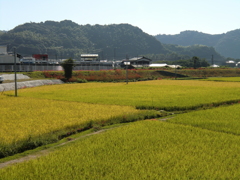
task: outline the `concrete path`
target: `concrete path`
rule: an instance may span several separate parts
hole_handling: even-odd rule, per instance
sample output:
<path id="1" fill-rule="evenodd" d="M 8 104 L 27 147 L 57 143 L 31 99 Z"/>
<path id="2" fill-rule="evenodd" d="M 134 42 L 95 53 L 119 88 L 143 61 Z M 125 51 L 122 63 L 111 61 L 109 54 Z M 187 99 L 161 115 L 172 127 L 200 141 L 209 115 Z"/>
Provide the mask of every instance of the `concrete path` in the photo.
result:
<path id="1" fill-rule="evenodd" d="M 15 75 L 13 74 L 0 74 L 0 76 L 2 76 L 4 80 L 14 80 L 15 79 Z M 22 74 L 17 74 L 17 79 L 29 79 L 31 78 L 27 76 Z"/>
<path id="2" fill-rule="evenodd" d="M 31 81 L 17 82 L 17 88 L 20 89 L 24 88 L 40 86 L 45 85 L 61 84 L 65 83 L 62 81 L 57 79 L 53 79 L 51 80 L 35 80 Z M 0 92 L 14 90 L 15 88 L 15 82 L 11 82 L 13 83 L 6 83 L 0 84 Z M 3 74 L 5 75 L 0 75 L 4 77 L 4 80 L 14 80 L 14 74 Z M 28 76 L 21 74 L 17 74 L 17 79 L 31 79 Z"/>

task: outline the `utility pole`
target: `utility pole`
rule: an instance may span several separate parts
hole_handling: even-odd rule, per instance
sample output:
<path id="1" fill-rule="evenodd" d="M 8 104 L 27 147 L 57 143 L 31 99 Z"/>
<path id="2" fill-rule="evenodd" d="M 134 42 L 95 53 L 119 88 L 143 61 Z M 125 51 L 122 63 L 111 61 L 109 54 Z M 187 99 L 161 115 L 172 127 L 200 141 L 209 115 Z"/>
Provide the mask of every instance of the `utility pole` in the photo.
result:
<path id="1" fill-rule="evenodd" d="M 17 81 L 16 68 L 16 48 L 14 48 L 14 67 L 15 81 L 15 97 L 19 96 L 17 94 Z"/>
<path id="2" fill-rule="evenodd" d="M 102 60 L 104 60 L 104 55 L 102 50 L 101 54 L 102 52 Z"/>
<path id="3" fill-rule="evenodd" d="M 212 54 L 212 67 L 214 64 L 214 56 Z"/>
<path id="4" fill-rule="evenodd" d="M 116 55 L 116 48 L 114 46 L 114 56 L 113 60 L 115 61 Z"/>
<path id="5" fill-rule="evenodd" d="M 126 69 L 126 84 L 128 84 L 128 65 L 130 65 L 129 59 L 127 54 L 126 56 L 126 62 L 125 60 Z"/>
<path id="6" fill-rule="evenodd" d="M 113 67 L 115 70 L 115 64 L 116 52 L 116 48 L 114 46 L 114 52 L 113 63 Z"/>

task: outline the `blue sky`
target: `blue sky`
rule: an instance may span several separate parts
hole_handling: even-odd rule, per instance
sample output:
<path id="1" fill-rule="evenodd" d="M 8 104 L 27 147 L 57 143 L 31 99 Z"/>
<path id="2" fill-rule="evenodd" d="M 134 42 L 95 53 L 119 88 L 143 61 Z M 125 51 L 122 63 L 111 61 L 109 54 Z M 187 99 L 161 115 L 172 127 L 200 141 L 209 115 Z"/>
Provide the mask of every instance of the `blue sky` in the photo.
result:
<path id="1" fill-rule="evenodd" d="M 43 22 L 47 20 L 59 21 L 66 20 L 71 20 L 76 23 L 81 25 L 90 24 L 92 25 L 97 24 L 103 25 L 114 24 L 127 23 L 138 27 L 150 35 L 165 34 L 178 34 L 182 31 L 189 30 L 194 30 L 205 33 L 212 34 L 219 34 L 240 28 L 240 0 L 116 0 L 48 0 L 0 0 L 0 30 L 10 30 L 19 25 L 28 22 Z"/>

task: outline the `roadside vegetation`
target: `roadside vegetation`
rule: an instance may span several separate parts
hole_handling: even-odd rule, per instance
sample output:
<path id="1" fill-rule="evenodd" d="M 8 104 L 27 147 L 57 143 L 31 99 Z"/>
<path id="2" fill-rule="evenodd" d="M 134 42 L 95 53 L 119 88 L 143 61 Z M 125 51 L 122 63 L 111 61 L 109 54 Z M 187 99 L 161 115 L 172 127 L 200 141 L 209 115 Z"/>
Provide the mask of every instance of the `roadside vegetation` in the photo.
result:
<path id="1" fill-rule="evenodd" d="M 240 68 L 200 68 L 196 69 L 192 68 L 175 69 L 169 68 L 149 68 L 147 69 L 142 69 L 128 70 L 128 80 L 133 82 L 137 81 L 141 81 L 161 79 L 189 79 L 194 78 L 205 79 L 211 77 L 236 77 L 240 76 Z M 91 81 L 100 82 L 122 82 L 126 81 L 126 70 L 124 69 L 109 70 L 93 71 L 76 71 L 75 72 L 73 68 L 72 77 L 66 80 L 64 76 L 64 71 L 44 71 L 26 72 L 22 73 L 32 78 L 36 79 L 37 78 L 41 79 L 48 78 L 61 79 L 67 82 L 93 82 Z"/>

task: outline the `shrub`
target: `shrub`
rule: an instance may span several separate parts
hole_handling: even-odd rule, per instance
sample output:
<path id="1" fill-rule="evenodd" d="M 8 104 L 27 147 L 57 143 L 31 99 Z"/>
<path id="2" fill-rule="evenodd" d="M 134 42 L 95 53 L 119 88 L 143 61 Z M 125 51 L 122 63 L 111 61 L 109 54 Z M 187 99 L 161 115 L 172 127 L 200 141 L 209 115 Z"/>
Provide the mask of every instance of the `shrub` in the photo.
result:
<path id="1" fill-rule="evenodd" d="M 61 65 L 63 68 L 65 73 L 64 74 L 64 75 L 66 79 L 70 79 L 72 76 L 72 72 L 73 68 L 75 65 L 74 66 L 74 61 L 70 58 L 68 59 L 64 61 L 63 60 L 63 64 L 62 62 Z"/>

